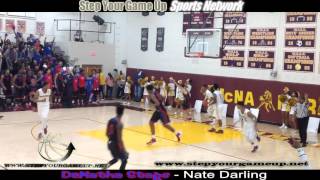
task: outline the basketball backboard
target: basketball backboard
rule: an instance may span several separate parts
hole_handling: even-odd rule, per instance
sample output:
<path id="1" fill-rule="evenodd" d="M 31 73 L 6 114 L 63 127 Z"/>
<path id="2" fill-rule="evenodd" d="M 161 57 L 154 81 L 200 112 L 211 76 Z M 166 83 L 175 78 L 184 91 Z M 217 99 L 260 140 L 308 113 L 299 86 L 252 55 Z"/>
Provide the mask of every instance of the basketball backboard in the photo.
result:
<path id="1" fill-rule="evenodd" d="M 186 38 L 187 40 L 185 50 L 185 56 L 188 57 L 211 58 L 220 58 L 221 56 L 222 40 L 222 30 L 220 29 L 187 29 L 186 32 Z"/>

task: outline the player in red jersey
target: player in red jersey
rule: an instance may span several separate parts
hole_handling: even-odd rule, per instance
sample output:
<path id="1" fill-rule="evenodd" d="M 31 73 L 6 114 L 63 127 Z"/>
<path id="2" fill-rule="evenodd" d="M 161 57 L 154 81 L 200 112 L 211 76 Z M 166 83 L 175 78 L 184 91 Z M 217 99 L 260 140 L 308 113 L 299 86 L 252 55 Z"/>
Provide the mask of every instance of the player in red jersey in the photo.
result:
<path id="1" fill-rule="evenodd" d="M 176 132 L 176 131 L 170 124 L 170 120 L 167 112 L 165 108 L 163 100 L 159 92 L 158 91 L 154 91 L 154 89 L 153 85 L 148 85 L 146 88 L 148 92 L 148 94 L 150 101 L 154 103 L 156 107 L 156 111 L 153 114 L 151 118 L 149 123 L 151 131 L 152 137 L 150 141 L 146 144 L 150 145 L 156 142 L 155 130 L 155 126 L 154 124 L 160 119 L 163 124 L 163 126 L 172 132 L 175 133 L 178 140 L 179 142 L 181 139 L 182 133 L 180 132 Z"/>

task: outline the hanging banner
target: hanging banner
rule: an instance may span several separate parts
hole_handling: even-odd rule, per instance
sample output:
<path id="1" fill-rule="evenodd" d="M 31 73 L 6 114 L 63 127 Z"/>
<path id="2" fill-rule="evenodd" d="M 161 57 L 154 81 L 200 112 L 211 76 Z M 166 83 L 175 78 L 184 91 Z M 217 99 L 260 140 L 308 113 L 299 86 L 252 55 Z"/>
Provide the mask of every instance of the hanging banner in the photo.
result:
<path id="1" fill-rule="evenodd" d="M 223 18 L 223 23 L 226 24 L 246 24 L 246 13 L 244 12 L 225 12 Z"/>
<path id="2" fill-rule="evenodd" d="M 286 21 L 288 23 L 312 23 L 316 22 L 316 18 L 317 14 L 316 12 L 287 12 Z"/>
<path id="3" fill-rule="evenodd" d="M 164 36 L 165 28 L 157 28 L 157 32 L 156 47 L 156 51 L 160 52 L 164 50 Z"/>
<path id="4" fill-rule="evenodd" d="M 284 59 L 284 70 L 295 71 L 313 72 L 314 66 L 314 53 L 310 52 L 285 52 Z"/>
<path id="5" fill-rule="evenodd" d="M 285 37 L 285 46 L 288 47 L 315 47 L 315 43 L 316 29 L 314 28 L 286 28 Z"/>
<path id="6" fill-rule="evenodd" d="M 22 20 L 17 20 L 17 32 L 24 33 L 26 32 L 26 21 Z"/>
<path id="7" fill-rule="evenodd" d="M 245 44 L 245 35 L 246 29 L 224 29 L 223 34 L 223 45 L 238 46 L 244 46 Z"/>
<path id="8" fill-rule="evenodd" d="M 14 22 L 16 22 L 12 19 L 6 19 L 5 29 L 7 33 L 13 33 L 13 31 L 15 27 Z"/>
<path id="9" fill-rule="evenodd" d="M 221 62 L 221 66 L 238 67 L 244 67 L 244 51 L 240 50 L 224 50 L 222 56 Z"/>
<path id="10" fill-rule="evenodd" d="M 0 31 L 4 30 L 3 29 L 3 21 L 0 17 Z"/>
<path id="11" fill-rule="evenodd" d="M 186 33 L 186 30 L 189 29 L 209 29 L 214 27 L 214 18 L 213 13 L 205 12 L 189 12 L 183 14 L 183 33 Z"/>
<path id="12" fill-rule="evenodd" d="M 43 22 L 36 22 L 36 33 L 37 35 L 41 35 L 41 36 L 45 34 L 45 23 Z"/>
<path id="13" fill-rule="evenodd" d="M 250 32 L 250 46 L 264 46 L 271 47 L 276 45 L 276 29 L 274 28 L 261 28 L 259 29 L 251 29 Z"/>
<path id="14" fill-rule="evenodd" d="M 143 51 L 147 51 L 148 49 L 148 28 L 142 28 L 141 31 L 141 50 Z"/>
<path id="15" fill-rule="evenodd" d="M 248 67 L 250 68 L 267 69 L 273 69 L 274 64 L 274 60 L 275 56 L 274 55 L 274 51 L 249 51 L 248 60 Z"/>

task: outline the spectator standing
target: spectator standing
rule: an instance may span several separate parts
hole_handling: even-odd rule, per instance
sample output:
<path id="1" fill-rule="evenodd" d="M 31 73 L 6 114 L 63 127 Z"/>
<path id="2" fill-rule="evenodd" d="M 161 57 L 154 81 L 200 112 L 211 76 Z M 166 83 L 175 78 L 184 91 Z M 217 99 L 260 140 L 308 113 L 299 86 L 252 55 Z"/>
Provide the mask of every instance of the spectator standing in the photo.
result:
<path id="1" fill-rule="evenodd" d="M 143 90 L 141 85 L 139 81 L 144 78 L 144 75 L 142 70 L 137 69 L 137 70 L 136 74 L 137 73 L 134 78 L 134 99 L 136 102 L 140 102 L 142 97 L 142 90 Z"/>
<path id="2" fill-rule="evenodd" d="M 111 73 L 108 73 L 106 80 L 107 88 L 107 97 L 110 99 L 112 99 L 114 83 L 114 79 Z"/>
<path id="3" fill-rule="evenodd" d="M 118 82 L 120 78 L 119 77 L 118 69 L 113 69 L 113 70 L 112 74 L 111 74 L 113 78 L 114 84 L 113 83 L 112 97 L 115 98 L 117 97 L 118 87 Z"/>
<path id="4" fill-rule="evenodd" d="M 73 77 L 71 73 L 70 68 L 67 68 L 66 71 L 66 75 L 65 73 L 63 80 L 64 78 L 64 88 L 62 102 L 63 102 L 63 106 L 67 108 L 71 108 L 72 106 L 73 90 Z"/>
<path id="5" fill-rule="evenodd" d="M 106 79 L 105 74 L 101 71 L 103 70 L 99 69 L 99 84 L 100 82 L 99 87 L 99 95 L 101 100 L 102 100 L 106 97 L 105 92 L 105 88 L 106 84 L 105 79 Z"/>
<path id="6" fill-rule="evenodd" d="M 119 76 L 119 80 L 117 81 L 118 87 L 117 94 L 117 98 L 119 98 L 123 97 L 124 93 L 124 89 L 126 81 L 125 82 L 125 77 L 122 72 L 123 71 L 120 71 Z"/>

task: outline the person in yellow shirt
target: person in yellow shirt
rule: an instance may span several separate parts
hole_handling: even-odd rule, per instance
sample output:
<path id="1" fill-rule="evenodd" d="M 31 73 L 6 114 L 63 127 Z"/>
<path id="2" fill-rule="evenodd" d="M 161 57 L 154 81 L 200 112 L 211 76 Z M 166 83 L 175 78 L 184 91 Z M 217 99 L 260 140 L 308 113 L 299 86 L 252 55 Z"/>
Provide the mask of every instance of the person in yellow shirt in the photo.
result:
<path id="1" fill-rule="evenodd" d="M 105 88 L 106 84 L 105 80 L 106 78 L 104 74 L 100 68 L 99 71 L 99 95 L 101 100 L 103 100 L 105 96 Z"/>

